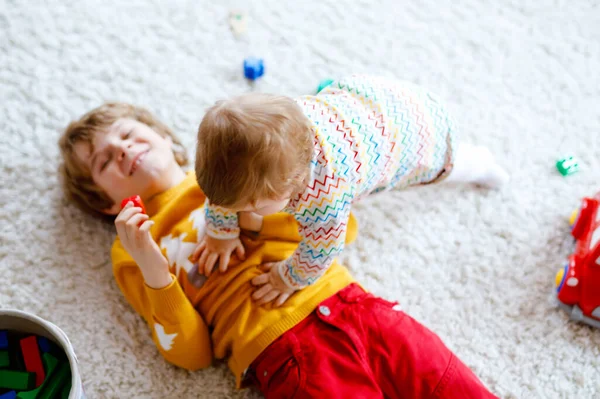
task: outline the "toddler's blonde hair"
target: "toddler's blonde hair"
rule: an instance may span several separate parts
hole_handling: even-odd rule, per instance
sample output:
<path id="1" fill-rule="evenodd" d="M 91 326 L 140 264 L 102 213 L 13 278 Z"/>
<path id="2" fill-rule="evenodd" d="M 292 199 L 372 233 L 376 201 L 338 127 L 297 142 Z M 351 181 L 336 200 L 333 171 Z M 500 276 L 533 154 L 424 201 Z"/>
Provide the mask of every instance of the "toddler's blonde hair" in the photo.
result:
<path id="1" fill-rule="evenodd" d="M 268 94 L 247 94 L 218 102 L 208 110 L 199 127 L 195 167 L 198 184 L 213 204 L 230 208 L 242 207 L 255 204 L 258 199 L 281 199 L 304 184 L 308 175 L 314 147 L 311 122 L 292 98 Z"/>

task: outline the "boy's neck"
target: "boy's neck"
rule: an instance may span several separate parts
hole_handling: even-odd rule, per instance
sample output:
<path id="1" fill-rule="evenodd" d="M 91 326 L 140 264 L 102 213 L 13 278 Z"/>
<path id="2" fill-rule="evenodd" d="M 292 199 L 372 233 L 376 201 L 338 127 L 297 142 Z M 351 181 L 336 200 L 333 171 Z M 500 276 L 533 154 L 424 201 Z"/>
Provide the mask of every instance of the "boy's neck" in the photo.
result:
<path id="1" fill-rule="evenodd" d="M 155 197 L 180 184 L 185 178 L 186 174 L 181 167 L 178 165 L 167 174 L 165 176 L 157 187 L 156 192 L 147 199 L 147 202 L 151 200 Z"/>

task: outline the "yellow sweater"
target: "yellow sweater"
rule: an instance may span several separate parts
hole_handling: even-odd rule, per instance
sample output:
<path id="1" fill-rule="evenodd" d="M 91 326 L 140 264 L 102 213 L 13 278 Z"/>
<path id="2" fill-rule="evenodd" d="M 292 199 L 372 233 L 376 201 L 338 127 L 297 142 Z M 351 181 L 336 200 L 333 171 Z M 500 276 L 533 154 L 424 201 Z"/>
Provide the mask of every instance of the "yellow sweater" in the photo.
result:
<path id="1" fill-rule="evenodd" d="M 240 263 L 237 259 L 232 260 L 226 273 L 215 272 L 201 285 L 188 278 L 188 273 L 194 265 L 188 260 L 205 228 L 203 203 L 206 198 L 197 185 L 194 174 L 190 172 L 183 182 L 154 198 L 146 204 L 147 212 L 155 223 L 150 232 L 168 260 L 174 283 L 157 290 L 146 286 L 139 268 L 123 247 L 118 237 L 114 242 L 111 253 L 115 278 L 126 299 L 150 326 L 153 340 L 166 360 L 189 371 L 210 366 L 214 357 L 218 359 L 229 358 L 228 363 L 240 388 L 243 372 L 267 346 L 310 314 L 318 304 L 354 281 L 347 270 L 336 262 L 318 282 L 296 293 L 280 309 L 269 306 L 256 306 L 250 295 L 255 291 L 249 280 L 261 273 L 258 267 L 261 263 L 286 259 L 294 252 L 300 240 L 297 225 L 292 216 L 281 213 L 265 218 L 262 230 L 258 236 L 243 235 L 242 239 L 246 248 L 246 260 Z M 356 220 L 351 217 L 348 229 L 347 242 L 354 241 L 357 231 Z"/>

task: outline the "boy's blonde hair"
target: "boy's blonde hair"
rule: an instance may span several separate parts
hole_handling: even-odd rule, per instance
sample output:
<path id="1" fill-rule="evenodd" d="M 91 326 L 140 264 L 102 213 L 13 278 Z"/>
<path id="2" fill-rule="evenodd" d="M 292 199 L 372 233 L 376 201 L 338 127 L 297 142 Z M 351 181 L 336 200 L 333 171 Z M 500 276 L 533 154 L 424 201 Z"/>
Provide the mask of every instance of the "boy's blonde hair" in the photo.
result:
<path id="1" fill-rule="evenodd" d="M 311 123 L 292 98 L 267 94 L 247 94 L 234 98 L 218 102 L 208 110 L 199 127 L 195 169 L 198 183 L 212 204 L 232 208 L 255 204 L 258 199 L 280 199 L 305 183 L 309 170 L 314 147 Z"/>
<path id="2" fill-rule="evenodd" d="M 79 159 L 74 149 L 76 144 L 81 143 L 88 144 L 93 152 L 94 141 L 97 134 L 105 133 L 112 124 L 122 118 L 130 118 L 145 124 L 163 137 L 170 137 L 173 142 L 173 153 L 178 164 L 182 166 L 186 165 L 188 161 L 186 150 L 172 131 L 145 109 L 124 103 L 106 103 L 92 110 L 77 120 L 70 123 L 60 138 L 58 142 L 62 159 L 59 169 L 62 185 L 67 198 L 84 211 L 92 215 L 106 219 L 115 218 L 100 211 L 108 209 L 115 204 L 104 191 L 94 183 L 90 169 Z"/>

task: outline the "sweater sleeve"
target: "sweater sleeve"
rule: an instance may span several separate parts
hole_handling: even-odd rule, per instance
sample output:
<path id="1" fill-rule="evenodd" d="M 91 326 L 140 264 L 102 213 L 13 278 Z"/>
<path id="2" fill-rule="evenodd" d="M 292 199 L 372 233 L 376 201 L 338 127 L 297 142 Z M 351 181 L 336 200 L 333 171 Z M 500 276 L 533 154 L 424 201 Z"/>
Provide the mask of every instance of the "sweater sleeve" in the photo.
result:
<path id="1" fill-rule="evenodd" d="M 188 370 L 195 370 L 210 366 L 212 362 L 212 346 L 208 328 L 204 320 L 191 304 L 174 275 L 172 283 L 162 289 L 152 289 L 145 284 L 141 271 L 117 240 L 112 250 L 113 272 L 117 283 L 127 300 L 132 306 L 145 320 L 150 328 L 153 340 L 162 356 L 170 363 Z"/>
<path id="2" fill-rule="evenodd" d="M 299 289 L 312 284 L 324 273 L 334 260 L 343 250 L 350 217 L 351 203 L 351 197 L 344 189 L 344 183 L 341 179 L 335 186 L 340 189 L 315 190 L 317 196 L 310 194 L 305 196 L 306 200 L 301 201 L 296 211 L 295 216 L 298 223 L 301 240 L 294 254 L 280 266 L 280 274 L 288 286 Z"/>
<path id="3" fill-rule="evenodd" d="M 231 239 L 239 237 L 240 231 L 237 213 L 225 208 L 211 204 L 208 199 L 206 199 L 205 206 L 205 216 L 207 228 L 206 233 L 213 238 L 222 239 Z"/>

